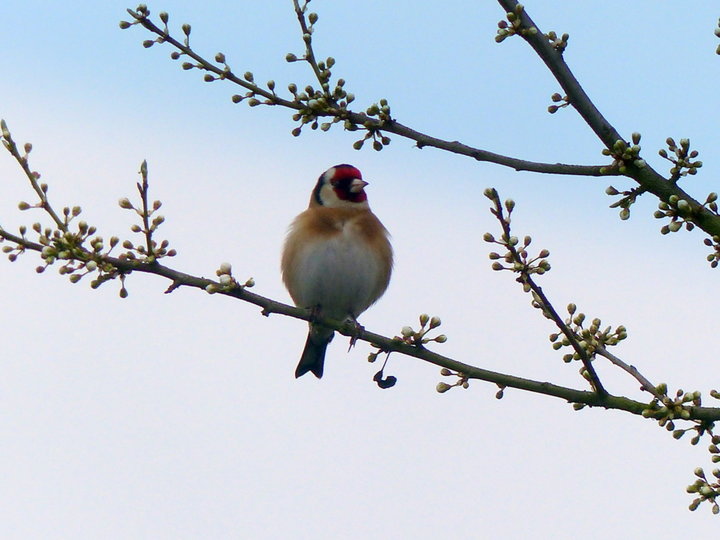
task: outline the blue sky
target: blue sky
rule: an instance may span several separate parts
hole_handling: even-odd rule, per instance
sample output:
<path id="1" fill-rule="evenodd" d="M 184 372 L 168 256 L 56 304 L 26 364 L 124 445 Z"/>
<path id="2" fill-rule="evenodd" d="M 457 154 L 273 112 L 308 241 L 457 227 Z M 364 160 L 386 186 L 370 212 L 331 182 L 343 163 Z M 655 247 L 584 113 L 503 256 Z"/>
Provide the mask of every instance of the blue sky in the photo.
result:
<path id="1" fill-rule="evenodd" d="M 427 538 L 450 534 L 460 538 L 574 538 L 646 538 L 705 532 L 716 524 L 706 507 L 690 514 L 684 489 L 698 464 L 709 468 L 706 450 L 678 441 L 648 421 L 609 411 L 574 411 L 560 401 L 509 390 L 499 402 L 492 386 L 476 382 L 469 389 L 437 395 L 438 368 L 393 356 L 388 368 L 400 381 L 390 392 L 376 389 L 363 344 L 347 355 L 345 340 L 334 340 L 323 381 L 291 376 L 307 332 L 302 322 L 263 316 L 251 306 L 189 290 L 163 296 L 167 284 L 150 276 L 130 276 L 130 298 L 120 301 L 113 283 L 96 291 L 51 272 L 35 275 L 36 260 L 29 256 L 0 264 L 3 338 L 0 429 L 7 436 L 0 454 L 0 503 L 8 514 L 0 527 L 3 538 L 281 538 Z M 279 253 L 288 222 L 303 209 L 317 175 L 335 163 L 352 162 L 365 173 L 371 206 L 393 234 L 397 268 L 387 295 L 361 318 L 367 329 L 393 335 L 423 312 L 441 316 L 449 341 L 437 350 L 465 362 L 518 375 L 582 387 L 575 367 L 563 364 L 546 339 L 551 330 L 508 275 L 491 272 L 482 233 L 496 230 L 481 192 L 490 185 L 517 201 L 515 228 L 552 252 L 553 269 L 541 285 L 560 308 L 572 300 L 591 316 L 629 327 L 630 337 L 616 352 L 655 381 L 688 390 L 717 388 L 717 370 L 708 336 L 715 335 L 716 273 L 707 266 L 701 234 L 660 235 L 652 199 L 638 202 L 629 221 L 621 223 L 604 192 L 608 180 L 521 174 L 430 149 L 418 150 L 397 137 L 382 153 L 352 150 L 353 135 L 336 130 L 293 138 L 287 111 L 231 104 L 234 87 L 203 83 L 199 73 L 182 71 L 164 46 L 143 50 L 144 30 L 117 28 L 127 5 L 119 2 L 74 2 L 71 7 L 32 1 L 2 3 L 3 44 L 0 112 L 18 141 L 33 141 L 32 166 L 41 172 L 57 205 L 78 204 L 103 235 L 128 235 L 133 216 L 117 207 L 117 199 L 133 194 L 140 161 L 149 161 L 151 188 L 167 219 L 160 231 L 180 253 L 170 264 L 183 271 L 211 277 L 222 261 L 231 261 L 237 277 L 255 277 L 258 293 L 289 302 L 279 278 Z M 497 46 L 493 39 L 502 11 L 497 3 L 452 1 L 426 8 L 416 2 L 336 2 L 317 0 L 316 52 L 337 58 L 336 70 L 364 106 L 385 96 L 399 121 L 429 134 L 528 159 L 601 164 L 600 144 L 571 109 L 549 116 L 545 110 L 558 86 L 529 48 L 516 38 Z M 666 137 L 689 137 L 706 165 L 685 187 L 699 197 L 717 190 L 718 164 L 712 153 L 717 134 L 718 40 L 713 34 L 718 14 L 707 7 L 651 2 L 571 3 L 547 0 L 525 4 L 540 28 L 571 33 L 566 59 L 604 114 L 624 135 L 639 130 L 647 161 L 665 171 L 657 152 Z M 208 58 L 223 50 L 235 72 L 253 71 L 257 80 L 275 79 L 279 88 L 310 82 L 302 65 L 284 62 L 286 52 L 303 52 L 290 2 L 167 2 L 148 7 L 170 12 L 172 29 L 190 21 L 193 46 Z M 9 230 L 41 218 L 16 210 L 32 193 L 9 156 L 0 156 L 0 223 Z M 612 392 L 640 397 L 636 384 L 602 363 L 598 369 Z"/>

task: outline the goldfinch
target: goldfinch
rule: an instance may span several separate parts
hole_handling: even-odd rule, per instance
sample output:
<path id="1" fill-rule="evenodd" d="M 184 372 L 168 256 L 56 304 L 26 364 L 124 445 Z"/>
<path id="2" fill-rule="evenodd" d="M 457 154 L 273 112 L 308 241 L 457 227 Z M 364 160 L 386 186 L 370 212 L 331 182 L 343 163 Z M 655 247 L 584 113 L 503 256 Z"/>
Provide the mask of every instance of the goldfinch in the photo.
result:
<path id="1" fill-rule="evenodd" d="M 388 286 L 392 270 L 393 255 L 388 232 L 381 222 L 370 210 L 364 189 L 367 185 L 358 169 L 348 164 L 340 164 L 329 169 L 320 176 L 312 192 L 308 209 L 297 216 L 291 225 L 284 246 L 281 265 L 282 278 L 296 306 L 311 309 L 319 315 L 338 320 L 350 319 L 357 324 L 356 318 L 383 295 Z M 335 331 L 310 322 L 306 344 L 295 372 L 296 379 L 310 371 L 318 378 L 322 377 L 327 346 L 333 337 Z"/>

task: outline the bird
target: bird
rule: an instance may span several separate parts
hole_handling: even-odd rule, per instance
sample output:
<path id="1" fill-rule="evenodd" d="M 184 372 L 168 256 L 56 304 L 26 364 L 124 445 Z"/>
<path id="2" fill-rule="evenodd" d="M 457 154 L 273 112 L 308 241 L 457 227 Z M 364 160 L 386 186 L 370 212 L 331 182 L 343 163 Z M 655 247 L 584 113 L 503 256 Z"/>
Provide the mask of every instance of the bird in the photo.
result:
<path id="1" fill-rule="evenodd" d="M 388 288 L 393 266 L 393 252 L 387 229 L 370 209 L 365 188 L 368 184 L 358 169 L 350 164 L 338 164 L 322 173 L 312 191 L 308 208 L 297 216 L 291 224 L 284 244 L 281 263 L 282 279 L 296 307 L 311 309 L 313 314 L 337 320 L 349 320 L 361 328 L 356 318 L 380 298 Z M 311 321 L 305 346 L 295 372 L 296 379 L 311 371 L 319 380 L 323 374 L 326 351 L 335 331 Z"/>

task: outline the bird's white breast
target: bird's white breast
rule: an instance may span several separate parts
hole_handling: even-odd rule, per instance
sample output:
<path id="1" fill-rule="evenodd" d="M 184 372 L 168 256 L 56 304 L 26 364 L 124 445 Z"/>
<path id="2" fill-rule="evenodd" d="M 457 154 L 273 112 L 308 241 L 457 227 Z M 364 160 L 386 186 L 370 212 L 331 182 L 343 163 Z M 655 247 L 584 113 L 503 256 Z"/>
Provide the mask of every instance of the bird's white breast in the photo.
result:
<path id="1" fill-rule="evenodd" d="M 382 262 L 377 254 L 355 228 L 351 220 L 343 224 L 338 234 L 307 242 L 299 249 L 293 265 L 294 283 L 290 284 L 297 304 L 304 307 L 320 306 L 324 315 L 332 318 L 343 319 L 349 316 L 356 317 L 370 306 L 384 292 Z"/>

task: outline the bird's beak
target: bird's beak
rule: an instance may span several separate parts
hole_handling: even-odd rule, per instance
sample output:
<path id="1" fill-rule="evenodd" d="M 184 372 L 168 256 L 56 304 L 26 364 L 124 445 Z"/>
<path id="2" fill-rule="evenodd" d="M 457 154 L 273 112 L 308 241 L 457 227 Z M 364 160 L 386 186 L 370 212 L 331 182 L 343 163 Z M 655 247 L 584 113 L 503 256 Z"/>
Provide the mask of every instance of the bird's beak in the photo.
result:
<path id="1" fill-rule="evenodd" d="M 349 191 L 352 193 L 357 193 L 361 192 L 368 183 L 361 179 L 356 179 L 352 180 Z"/>

